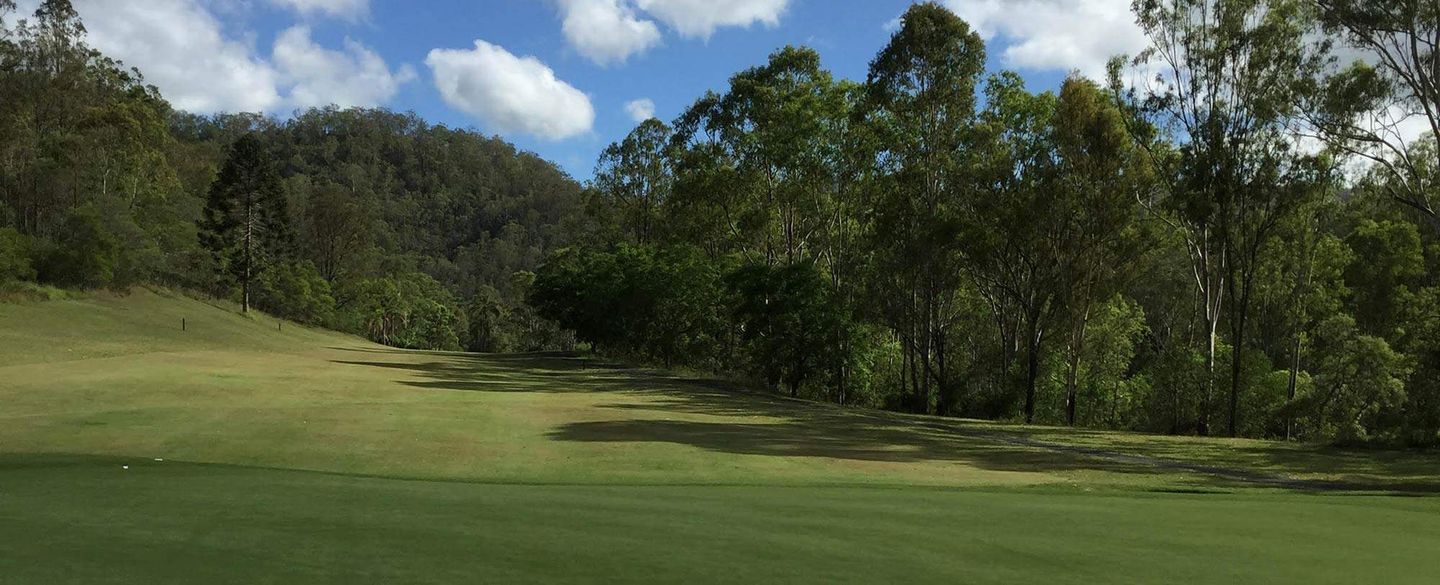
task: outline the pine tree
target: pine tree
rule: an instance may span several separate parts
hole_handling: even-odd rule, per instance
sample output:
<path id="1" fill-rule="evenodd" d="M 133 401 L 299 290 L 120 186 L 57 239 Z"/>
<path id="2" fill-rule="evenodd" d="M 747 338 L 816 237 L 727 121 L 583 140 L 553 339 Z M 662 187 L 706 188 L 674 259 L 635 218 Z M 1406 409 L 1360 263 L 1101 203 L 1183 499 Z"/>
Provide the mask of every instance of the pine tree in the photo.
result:
<path id="1" fill-rule="evenodd" d="M 252 282 L 268 267 L 285 254 L 289 238 L 284 196 L 279 176 L 268 160 L 264 147 L 254 135 L 245 135 L 230 148 L 227 159 L 211 188 L 199 227 L 201 245 L 213 253 L 219 278 L 227 284 L 231 279 L 240 286 L 242 311 L 248 312 Z"/>

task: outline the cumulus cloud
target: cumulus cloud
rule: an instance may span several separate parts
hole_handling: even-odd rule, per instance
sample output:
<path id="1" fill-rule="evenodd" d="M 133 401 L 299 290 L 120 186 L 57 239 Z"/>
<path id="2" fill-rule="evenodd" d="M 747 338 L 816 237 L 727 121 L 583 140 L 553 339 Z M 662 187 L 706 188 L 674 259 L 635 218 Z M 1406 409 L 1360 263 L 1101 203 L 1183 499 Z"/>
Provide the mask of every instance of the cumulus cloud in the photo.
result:
<path id="1" fill-rule="evenodd" d="M 790 0 L 553 0 L 558 6 L 563 22 L 562 29 L 570 45 L 587 58 L 602 66 L 625 62 L 630 56 L 644 52 L 660 44 L 663 35 L 654 20 L 659 20 L 683 37 L 708 39 L 718 28 L 730 26 L 749 26 L 756 23 L 772 26 L 777 25 Z"/>
<path id="2" fill-rule="evenodd" d="M 476 39 L 474 50 L 436 49 L 429 53 L 426 63 L 433 73 L 434 83 L 447 104 L 476 118 L 491 131 L 506 133 L 518 132 L 550 140 L 559 140 L 588 132 L 593 125 L 595 114 L 589 98 L 571 85 L 557 78 L 554 71 L 533 56 L 517 57 L 501 47 Z"/>
<path id="3" fill-rule="evenodd" d="M 416 77 L 414 69 L 406 65 L 392 72 L 381 57 L 361 44 L 346 38 L 343 51 L 324 48 L 313 42 L 308 27 L 296 26 L 282 33 L 276 41 L 273 52 L 273 61 L 286 82 L 293 84 L 287 101 L 291 106 L 306 107 L 334 104 L 343 107 L 376 105 L 387 101 L 395 95 L 400 86 Z"/>
<path id="4" fill-rule="evenodd" d="M 175 107 L 198 112 L 270 110 L 281 103 L 275 71 L 263 60 L 256 58 L 251 47 L 245 43 L 226 38 L 218 21 L 194 0 L 148 0 L 144 2 L 118 2 L 111 0 L 79 0 L 75 4 L 87 27 L 90 44 L 108 55 L 140 68 L 149 82 L 157 86 Z"/>
<path id="5" fill-rule="evenodd" d="M 642 10 L 665 23 L 683 36 L 693 38 L 709 38 L 719 27 L 734 26 L 747 26 L 758 23 L 770 26 L 778 25 L 780 18 L 791 0 L 635 0 L 636 5 Z"/>
<path id="6" fill-rule="evenodd" d="M 219 20 L 198 0 L 148 0 L 144 2 L 118 2 L 111 0 L 77 0 L 75 4 L 87 27 L 89 43 L 107 55 L 139 68 L 148 82 L 160 88 L 164 96 L 178 108 L 194 112 L 247 111 L 273 112 L 292 107 L 306 107 L 333 103 L 343 106 L 374 106 L 390 100 L 402 84 L 416 77 L 408 65 L 393 72 L 377 54 L 355 41 L 347 39 L 342 50 L 325 49 L 312 41 L 308 27 L 298 26 L 283 32 L 276 40 L 268 59 L 249 42 L 227 37 Z"/>
<path id="7" fill-rule="evenodd" d="M 569 43 L 583 55 L 598 64 L 605 65 L 624 62 L 632 55 L 646 51 L 660 42 L 661 34 L 654 22 L 638 18 L 632 7 L 627 3 L 623 4 L 618 0 L 560 0 L 560 8 L 563 15 L 563 32 Z"/>
<path id="8" fill-rule="evenodd" d="M 1107 61 L 1117 54 L 1136 54 L 1147 46 L 1146 37 L 1135 22 L 1129 0 L 946 0 L 944 5 L 971 24 L 987 40 L 1000 36 L 1004 47 L 1000 54 L 1003 62 L 1011 67 L 1045 70 L 1076 70 L 1095 79 L 1103 78 Z"/>
<path id="9" fill-rule="evenodd" d="M 270 0 L 273 4 L 292 9 L 305 15 L 321 15 L 349 20 L 359 20 L 369 14 L 369 0 Z"/>
<path id="10" fill-rule="evenodd" d="M 624 107 L 625 111 L 636 122 L 643 122 L 655 117 L 655 105 L 653 101 L 647 98 L 642 98 L 627 102 Z"/>

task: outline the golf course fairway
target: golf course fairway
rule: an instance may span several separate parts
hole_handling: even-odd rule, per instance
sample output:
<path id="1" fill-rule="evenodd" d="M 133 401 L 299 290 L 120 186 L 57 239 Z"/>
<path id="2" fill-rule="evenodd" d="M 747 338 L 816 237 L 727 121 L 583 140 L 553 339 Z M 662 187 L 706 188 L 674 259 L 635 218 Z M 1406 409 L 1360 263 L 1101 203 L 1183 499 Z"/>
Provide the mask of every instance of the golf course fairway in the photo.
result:
<path id="1" fill-rule="evenodd" d="M 1428 452 L 1343 450 L 1259 441 L 1146 436 L 911 416 L 782 399 L 732 384 L 637 368 L 571 354 L 477 355 L 392 349 L 161 290 L 138 290 L 128 295 L 96 294 L 65 300 L 0 304 L 0 583 L 217 583 L 754 582 L 1117 583 L 1435 583 L 1440 567 L 1440 461 Z"/>

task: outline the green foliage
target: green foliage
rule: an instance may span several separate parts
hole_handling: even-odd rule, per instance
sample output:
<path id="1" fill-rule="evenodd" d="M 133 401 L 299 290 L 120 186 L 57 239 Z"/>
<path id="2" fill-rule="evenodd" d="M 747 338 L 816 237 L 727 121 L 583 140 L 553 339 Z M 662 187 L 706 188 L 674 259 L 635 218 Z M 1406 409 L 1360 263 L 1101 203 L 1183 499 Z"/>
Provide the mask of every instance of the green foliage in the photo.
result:
<path id="1" fill-rule="evenodd" d="M 208 196 L 203 218 L 199 222 L 201 245 L 210 252 L 218 269 L 217 282 L 222 290 L 233 282 L 240 287 L 242 310 L 249 310 L 252 284 L 270 267 L 283 261 L 290 245 L 288 214 L 280 180 L 263 145 L 255 135 L 245 135 L 232 146 Z"/>
<path id="2" fill-rule="evenodd" d="M 618 233 L 607 236 L 608 240 L 640 243 L 653 242 L 661 227 L 659 214 L 673 187 L 673 175 L 665 155 L 672 133 L 670 128 L 662 122 L 653 118 L 642 122 L 623 140 L 606 148 L 600 155 L 593 181 L 593 191 L 598 197 L 590 211 Z"/>
<path id="3" fill-rule="evenodd" d="M 975 121 L 976 87 L 985 62 L 984 44 L 980 36 L 952 12 L 932 2 L 912 5 L 901 19 L 900 26 L 870 66 L 858 112 L 865 138 L 856 148 L 867 166 L 865 187 L 868 206 L 856 213 L 867 220 L 865 238 L 872 264 L 866 276 L 874 311 L 900 338 L 905 374 L 901 378 L 911 411 L 948 413 L 958 403 L 954 377 L 944 353 L 955 320 L 945 311 L 963 287 L 958 260 L 957 224 L 964 216 L 958 204 L 973 183 L 962 171 Z"/>
<path id="4" fill-rule="evenodd" d="M 1378 429 L 1394 429 L 1398 412 L 1405 400 L 1404 378 L 1410 373 L 1405 358 L 1393 350 L 1382 338 L 1361 334 L 1354 320 L 1348 316 L 1341 315 L 1324 321 L 1317 330 L 1314 353 L 1313 391 L 1307 396 L 1302 397 L 1300 409 L 1313 423 L 1313 428 L 1320 437 L 1346 442 L 1388 437 L 1376 436 Z"/>
<path id="5" fill-rule="evenodd" d="M 1354 289 L 1355 321 L 1364 331 L 1393 340 L 1397 332 L 1388 328 L 1403 326 L 1402 314 L 1404 307 L 1412 302 L 1412 291 L 1426 275 L 1425 259 L 1418 229 L 1414 223 L 1384 220 L 1362 219 L 1344 242 L 1354 253 L 1355 261 L 1346 269 L 1345 279 L 1349 282 L 1364 284 Z"/>
<path id="6" fill-rule="evenodd" d="M 511 329 L 505 325 L 510 316 L 510 310 L 500 297 L 499 292 L 493 287 L 487 286 L 482 288 L 465 303 L 464 308 L 469 328 L 466 334 L 466 349 L 470 351 L 493 353 L 505 353 L 515 351 L 518 345 L 511 335 Z"/>
<path id="7" fill-rule="evenodd" d="M 1415 301 L 1407 315 L 1407 337 L 1403 348 L 1413 360 L 1415 367 L 1405 386 L 1407 400 L 1404 409 L 1406 415 L 1402 431 L 1404 442 L 1420 445 L 1440 445 L 1440 287 L 1430 286 L 1417 295 Z"/>
<path id="8" fill-rule="evenodd" d="M 662 361 L 666 364 L 703 362 L 715 355 L 716 345 L 722 341 L 719 318 L 722 291 L 720 267 L 692 248 L 678 247 L 631 246 L 623 244 L 611 251 L 565 249 L 546 262 L 537 274 L 529 298 L 540 314 L 574 331 L 579 339 L 602 349 Z"/>
<path id="9" fill-rule="evenodd" d="M 364 280 L 349 284 L 337 295 L 342 299 L 343 314 L 338 318 L 346 330 L 356 331 L 379 343 L 403 348 L 449 350 L 461 350 L 460 338 L 470 328 L 453 296 L 441 283 L 422 273 L 409 273 L 388 277 Z"/>
<path id="10" fill-rule="evenodd" d="M 371 246 L 371 222 L 366 211 L 356 199 L 346 194 L 343 188 L 334 184 L 324 184 L 306 194 L 306 205 L 303 217 L 303 249 L 312 260 L 320 276 L 331 282 L 362 271 L 361 263 Z"/>
<path id="11" fill-rule="evenodd" d="M 13 228 L 5 227 L 0 229 L 0 282 L 23 280 L 32 280 L 37 276 L 32 264 L 31 240 Z"/>
<path id="12" fill-rule="evenodd" d="M 1335 149 L 1374 164 L 1372 169 L 1387 182 L 1385 198 L 1431 228 L 1429 233 L 1440 234 L 1440 211 L 1435 198 L 1437 179 L 1435 135 L 1440 134 L 1440 118 L 1427 114 L 1440 108 L 1440 88 L 1433 82 L 1434 70 L 1431 64 L 1435 49 L 1428 40 L 1440 29 L 1440 10 L 1432 3 L 1415 1 L 1371 2 L 1364 0 L 1315 0 L 1312 4 L 1328 40 L 1313 44 L 1310 53 L 1335 61 L 1337 66 L 1309 80 L 1304 89 L 1300 119 Z M 1409 142 L 1417 123 L 1426 130 L 1418 141 Z"/>
<path id="13" fill-rule="evenodd" d="M 484 286 L 463 305 L 469 328 L 465 341 L 466 349 L 477 352 L 496 353 L 528 352 L 554 349 L 571 350 L 575 345 L 574 332 L 562 328 L 555 322 L 540 316 L 534 307 L 527 303 L 512 305 L 504 300 L 500 292 L 493 287 Z M 511 280 L 529 280 L 522 289 L 522 294 L 527 294 L 534 283 L 534 275 L 529 273 L 517 273 L 517 277 Z"/>
<path id="14" fill-rule="evenodd" d="M 742 267 L 727 276 L 726 280 L 734 299 L 733 314 L 751 364 L 771 386 L 784 385 L 792 396 L 798 396 L 802 385 L 823 374 L 843 371 L 852 365 L 858 335 L 835 288 L 815 267 L 808 265 L 793 265 L 774 267 L 752 265 Z M 832 385 L 839 380 L 826 380 Z"/>
<path id="15" fill-rule="evenodd" d="M 43 253 L 43 259 L 38 270 L 41 281 L 77 288 L 99 288 L 112 284 L 116 276 L 122 252 L 121 244 L 116 236 L 108 230 L 99 214 L 92 209 L 85 209 L 71 215 L 64 226 L 61 235 Z"/>
<path id="16" fill-rule="evenodd" d="M 292 261 L 274 265 L 258 277 L 255 284 L 253 301 L 256 306 L 274 315 L 302 323 L 314 325 L 329 325 L 333 323 L 336 302 L 331 293 L 331 285 L 309 261 Z"/>
<path id="17" fill-rule="evenodd" d="M 1139 345 L 1148 331 L 1144 309 L 1133 300 L 1117 295 L 1099 306 L 1085 332 L 1084 354 L 1080 376 L 1082 383 L 1078 404 L 1083 406 L 1077 414 L 1076 423 L 1091 427 L 1114 428 L 1134 428 L 1137 424 L 1138 411 L 1148 391 L 1146 378 L 1130 375 Z"/>

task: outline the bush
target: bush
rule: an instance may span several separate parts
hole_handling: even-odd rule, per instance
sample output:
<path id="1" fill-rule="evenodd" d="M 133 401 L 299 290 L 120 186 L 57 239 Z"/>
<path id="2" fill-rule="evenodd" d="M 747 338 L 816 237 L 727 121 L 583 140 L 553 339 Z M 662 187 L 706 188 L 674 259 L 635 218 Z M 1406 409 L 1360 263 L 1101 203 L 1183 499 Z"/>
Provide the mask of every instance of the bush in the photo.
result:
<path id="1" fill-rule="evenodd" d="M 344 311 L 335 319 L 342 328 L 365 336 L 374 341 L 391 346 L 415 349 L 460 350 L 461 333 L 468 330 L 464 312 L 460 310 L 450 292 L 432 278 L 422 273 L 408 273 L 395 276 L 358 281 L 342 291 Z"/>
<path id="2" fill-rule="evenodd" d="M 36 272 L 33 267 L 31 258 L 32 250 L 31 240 L 13 228 L 0 228 L 0 283 L 16 281 L 33 281 L 36 277 Z"/>
<path id="3" fill-rule="evenodd" d="M 48 246 L 40 255 L 43 259 L 38 271 L 39 280 L 64 287 L 97 288 L 111 285 L 115 278 L 117 267 L 120 263 L 121 247 L 117 239 L 105 226 L 101 218 L 92 210 L 86 209 L 71 215 L 66 222 L 59 238 Z"/>
<path id="4" fill-rule="evenodd" d="M 1399 430 L 1402 424 L 1398 414 L 1406 399 L 1404 380 L 1410 373 L 1404 356 L 1393 350 L 1383 339 L 1359 333 L 1354 319 L 1341 315 L 1326 320 L 1318 326 L 1312 352 L 1314 389 L 1300 409 L 1307 413 L 1319 437 L 1344 442 L 1353 442 L 1387 438 Z"/>
<path id="5" fill-rule="evenodd" d="M 740 327 L 750 361 L 769 384 L 786 386 L 792 396 L 799 396 L 801 386 L 810 381 L 827 379 L 851 367 L 858 334 L 829 280 L 816 267 L 806 264 L 775 267 L 755 265 L 742 267 L 726 277 L 732 294 L 735 320 Z"/>
<path id="6" fill-rule="evenodd" d="M 319 273 L 312 263 L 307 261 L 277 264 L 261 274 L 252 290 L 252 300 L 256 306 L 274 315 L 302 323 L 314 325 L 326 325 L 332 323 L 335 304 L 330 285 Z"/>
<path id="7" fill-rule="evenodd" d="M 687 247 L 662 248 L 622 245 L 611 251 L 566 250 L 553 256 L 540 268 L 528 296 L 538 315 L 574 331 L 578 338 L 603 350 L 633 355 L 670 364 L 702 364 L 716 357 L 724 326 L 719 266 L 697 250 Z"/>
<path id="8" fill-rule="evenodd" d="M 555 322 L 542 317 L 528 304 L 511 305 L 503 300 L 499 291 L 487 285 L 479 288 L 477 292 L 465 305 L 464 311 L 468 321 L 468 333 L 463 345 L 470 351 L 489 353 L 503 353 L 554 350 L 572 350 L 575 346 L 574 333 L 562 328 Z"/>

